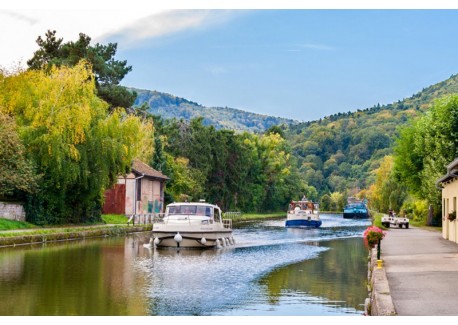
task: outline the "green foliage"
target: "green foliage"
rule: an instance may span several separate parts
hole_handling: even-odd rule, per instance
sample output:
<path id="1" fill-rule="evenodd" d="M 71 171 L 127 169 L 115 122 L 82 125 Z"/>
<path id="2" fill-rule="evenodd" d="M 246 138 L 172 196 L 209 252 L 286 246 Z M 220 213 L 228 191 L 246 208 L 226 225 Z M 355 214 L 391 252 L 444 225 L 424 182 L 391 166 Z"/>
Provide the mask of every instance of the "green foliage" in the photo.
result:
<path id="1" fill-rule="evenodd" d="M 407 216 L 415 222 L 417 222 L 425 226 L 428 214 L 428 201 L 424 200 L 415 199 L 414 197 L 410 196 L 403 203 L 401 210 L 401 214 Z"/>
<path id="2" fill-rule="evenodd" d="M 36 226 L 32 224 L 25 222 L 0 218 L 0 230 L 8 230 L 23 229 L 36 228 Z"/>
<path id="3" fill-rule="evenodd" d="M 133 158 L 150 155 L 152 148 L 152 124 L 142 123 L 139 118 L 115 111 L 111 114 L 106 113 L 107 104 L 96 96 L 95 84 L 92 75 L 84 61 L 72 68 L 64 67 L 59 68 L 53 67 L 47 72 L 40 70 L 31 70 L 6 77 L 0 85 L 0 109 L 2 113 L 13 116 L 18 126 L 19 134 L 26 151 L 26 158 L 30 160 L 42 176 L 39 183 L 39 190 L 27 196 L 25 206 L 28 220 L 36 224 L 63 223 L 82 223 L 100 220 L 100 211 L 104 190 L 112 186 L 118 175 L 128 172 Z"/>
<path id="4" fill-rule="evenodd" d="M 21 197 L 26 193 L 34 193 L 37 189 L 39 177 L 37 176 L 32 164 L 26 157 L 25 149 L 19 137 L 14 119 L 2 113 L 0 108 L 0 197 Z"/>
<path id="5" fill-rule="evenodd" d="M 400 181 L 409 186 L 410 194 L 417 198 L 426 199 L 428 203 L 433 205 L 435 213 L 435 219 L 440 220 L 441 192 L 436 189 L 436 182 L 440 177 L 446 173 L 446 166 L 458 156 L 458 95 L 452 95 L 436 100 L 430 111 L 413 124 L 405 128 L 396 144 L 395 152 L 396 154 L 396 165 L 395 170 Z"/>
<path id="6" fill-rule="evenodd" d="M 434 100 L 441 96 L 458 92 L 458 74 L 445 81 L 427 88 L 409 98 L 387 105 L 376 105 L 370 108 L 356 112 L 340 113 L 327 117 L 322 120 L 297 124 L 291 124 L 285 132 L 285 137 L 291 146 L 293 155 L 297 158 L 301 175 L 306 183 L 315 187 L 320 196 L 334 192 L 341 192 L 346 196 L 355 195 L 359 190 L 368 188 L 376 182 L 374 170 L 378 169 L 385 156 L 393 155 L 393 145 L 400 133 L 403 140 L 396 145 L 397 150 L 412 153 L 401 157 L 397 152 L 395 156 L 396 166 L 401 165 L 401 169 L 396 168 L 393 184 L 401 174 L 403 181 L 402 186 L 416 190 L 419 195 L 433 198 L 436 193 L 433 178 L 438 174 L 432 165 L 440 165 L 443 169 L 444 159 L 432 160 L 428 163 L 422 159 L 421 152 L 417 152 L 416 147 L 429 148 L 430 144 L 437 151 L 448 152 L 448 156 L 456 156 L 456 152 L 448 144 L 457 142 L 452 139 L 443 139 L 443 135 L 417 134 L 407 128 L 398 131 L 400 127 L 408 125 L 421 116 L 433 106 Z M 448 113 L 441 112 L 430 116 L 429 120 L 414 128 L 427 130 L 432 122 L 437 133 L 451 134 L 452 126 L 457 130 L 455 114 L 449 121 L 441 122 Z M 403 196 L 398 196 L 399 200 L 393 195 L 391 203 L 400 206 Z M 425 176 L 432 187 L 420 189 L 422 181 L 426 182 Z M 453 160 L 446 157 L 449 162 Z M 443 144 L 438 146 L 439 141 Z"/>
<path id="7" fill-rule="evenodd" d="M 63 38 L 56 38 L 56 31 L 52 31 L 48 30 L 46 34 L 46 40 L 39 36 L 36 41 L 39 47 L 32 58 L 27 61 L 29 68 L 37 70 L 43 69 L 50 70 L 52 66 L 75 66 L 83 59 L 91 65 L 95 78 L 95 82 L 98 96 L 110 104 L 111 108 L 121 107 L 128 108 L 135 102 L 136 94 L 119 84 L 126 74 L 132 70 L 132 67 L 127 65 L 127 61 L 120 61 L 114 59 L 117 49 L 117 43 L 111 43 L 104 45 L 98 43 L 93 46 L 90 45 L 91 38 L 83 33 L 79 33 L 79 39 L 75 42 L 71 42 L 63 43 Z"/>
<path id="8" fill-rule="evenodd" d="M 393 156 L 386 156 L 381 163 L 379 168 L 374 171 L 376 175 L 376 179 L 374 184 L 372 184 L 367 193 L 370 203 L 371 208 L 380 211 L 386 212 L 391 209 L 400 212 L 403 203 L 407 195 L 407 190 L 405 186 L 396 179 L 393 169 Z"/>
<path id="9" fill-rule="evenodd" d="M 217 204 L 225 210 L 235 209 L 245 211 L 279 211 L 284 210 L 287 203 L 294 196 L 298 196 L 307 191 L 316 196 L 316 192 L 313 187 L 308 187 L 301 181 L 296 167 L 296 163 L 292 156 L 285 140 L 277 133 L 271 133 L 263 135 L 257 135 L 246 133 L 237 134 L 233 131 L 216 129 L 212 126 L 205 126 L 203 118 L 188 121 L 167 120 L 157 124 L 161 128 L 156 131 L 162 134 L 161 139 L 163 146 L 161 154 L 167 157 L 164 165 L 169 169 L 167 175 L 171 178 L 171 182 L 167 185 L 166 191 L 173 199 L 187 198 L 196 200 L 203 199 Z M 157 151 L 153 160 L 158 163 L 163 160 Z"/>
<path id="10" fill-rule="evenodd" d="M 101 216 L 102 220 L 105 224 L 127 224 L 128 218 L 124 215 L 109 214 L 105 214 Z"/>

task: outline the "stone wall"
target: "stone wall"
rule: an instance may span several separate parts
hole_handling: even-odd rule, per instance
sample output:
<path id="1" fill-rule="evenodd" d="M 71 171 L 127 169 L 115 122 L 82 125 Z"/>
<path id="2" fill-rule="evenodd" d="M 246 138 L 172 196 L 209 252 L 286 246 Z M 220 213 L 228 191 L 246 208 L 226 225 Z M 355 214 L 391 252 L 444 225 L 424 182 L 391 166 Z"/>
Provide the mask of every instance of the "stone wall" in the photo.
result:
<path id="1" fill-rule="evenodd" d="M 25 221 L 25 212 L 23 207 L 22 204 L 18 203 L 6 202 L 0 202 L 0 218 L 5 218 L 5 219 L 21 221 Z"/>

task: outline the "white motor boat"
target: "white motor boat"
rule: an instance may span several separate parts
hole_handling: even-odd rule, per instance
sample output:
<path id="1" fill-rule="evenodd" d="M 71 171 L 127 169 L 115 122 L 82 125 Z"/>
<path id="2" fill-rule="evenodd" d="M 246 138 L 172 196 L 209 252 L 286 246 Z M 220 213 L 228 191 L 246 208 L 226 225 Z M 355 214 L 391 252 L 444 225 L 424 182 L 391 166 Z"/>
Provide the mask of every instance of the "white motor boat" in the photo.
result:
<path id="1" fill-rule="evenodd" d="M 188 202 L 174 203 L 167 205 L 165 214 L 154 217 L 153 225 L 151 243 L 155 247 L 194 248 L 218 248 L 234 244 L 234 240 L 232 236 L 232 219 L 222 219 L 222 210 L 216 205 L 206 203 L 202 202 Z"/>
<path id="2" fill-rule="evenodd" d="M 287 227 L 295 227 L 318 228 L 321 226 L 322 222 L 319 216 L 319 205 L 304 198 L 299 201 L 291 201 L 287 213 L 287 219 L 285 225 Z"/>

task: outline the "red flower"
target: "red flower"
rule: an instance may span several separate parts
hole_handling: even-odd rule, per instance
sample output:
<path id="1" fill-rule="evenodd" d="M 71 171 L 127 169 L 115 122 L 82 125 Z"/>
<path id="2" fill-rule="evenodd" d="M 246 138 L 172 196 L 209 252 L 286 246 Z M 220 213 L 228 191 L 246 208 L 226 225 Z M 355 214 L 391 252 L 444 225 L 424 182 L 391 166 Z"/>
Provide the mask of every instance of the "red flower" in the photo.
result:
<path id="1" fill-rule="evenodd" d="M 374 245 L 378 243 L 379 241 L 383 239 L 386 233 L 383 232 L 382 229 L 379 228 L 375 226 L 370 226 L 364 231 L 363 236 L 368 242 L 369 245 Z"/>

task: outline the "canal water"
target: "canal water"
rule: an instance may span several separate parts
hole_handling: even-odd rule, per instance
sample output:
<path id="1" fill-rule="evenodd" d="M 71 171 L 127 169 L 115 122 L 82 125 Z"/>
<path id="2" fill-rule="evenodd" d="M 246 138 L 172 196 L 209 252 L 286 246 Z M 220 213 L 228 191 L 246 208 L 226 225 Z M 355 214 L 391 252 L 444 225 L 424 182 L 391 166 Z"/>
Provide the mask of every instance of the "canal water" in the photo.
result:
<path id="1" fill-rule="evenodd" d="M 320 229 L 284 228 L 285 219 L 240 223 L 234 230 L 235 245 L 216 250 L 194 250 L 152 249 L 148 247 L 149 233 L 132 234 L 126 237 L 115 237 L 83 240 L 34 246 L 0 249 L 0 315 L 86 315 L 91 316 L 98 315 L 225 316 L 346 316 L 363 315 L 367 289 L 366 284 L 368 251 L 363 242 L 362 233 L 371 221 L 343 219 L 342 215 L 320 215 L 323 223 Z"/>

